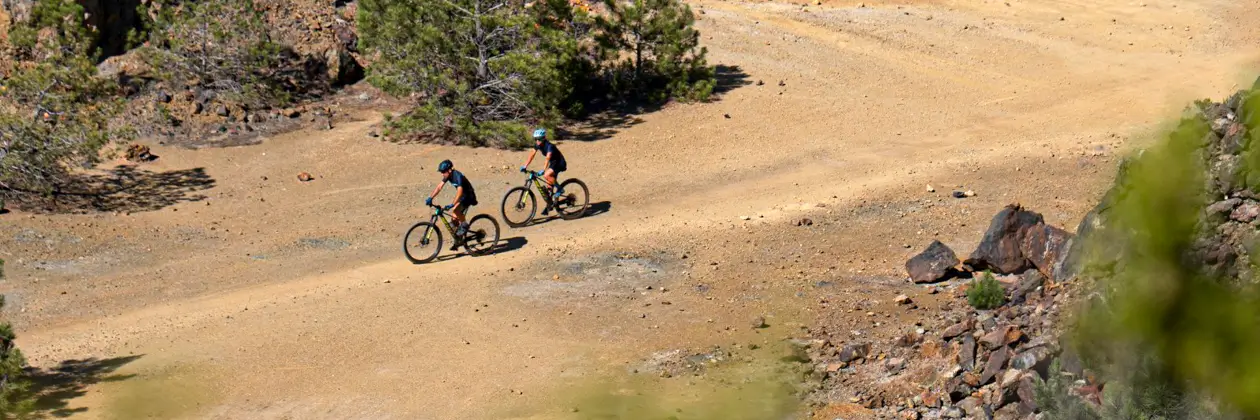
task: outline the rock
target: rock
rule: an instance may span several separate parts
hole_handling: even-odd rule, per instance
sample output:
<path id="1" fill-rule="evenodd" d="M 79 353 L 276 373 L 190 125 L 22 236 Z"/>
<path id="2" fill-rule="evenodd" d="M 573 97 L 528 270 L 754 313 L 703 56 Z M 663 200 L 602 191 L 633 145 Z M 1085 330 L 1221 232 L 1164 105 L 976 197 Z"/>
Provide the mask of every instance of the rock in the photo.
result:
<path id="1" fill-rule="evenodd" d="M 1000 388 L 1004 389 L 1013 388 L 1016 386 L 1024 374 L 1024 372 L 1016 369 L 1008 369 L 1000 375 L 1001 377 L 999 384 Z"/>
<path id="2" fill-rule="evenodd" d="M 125 151 L 125 157 L 128 161 L 135 162 L 145 162 L 154 160 L 157 156 L 152 155 L 150 148 L 147 146 L 139 144 L 130 144 Z"/>
<path id="3" fill-rule="evenodd" d="M 298 180 L 302 182 L 308 182 L 313 180 L 314 179 L 312 175 L 306 172 L 302 172 L 298 174 Z"/>
<path id="4" fill-rule="evenodd" d="M 349 52 L 357 52 L 358 36 L 354 29 L 348 25 L 338 25 L 334 30 L 335 36 L 341 48 Z"/>
<path id="5" fill-rule="evenodd" d="M 302 112 L 297 109 L 291 108 L 287 108 L 289 109 L 282 110 L 281 113 L 282 116 L 290 118 L 299 118 Z"/>
<path id="6" fill-rule="evenodd" d="M 941 341 L 930 340 L 923 343 L 919 350 L 920 357 L 927 358 L 939 358 L 943 353 L 944 346 Z M 922 335 L 919 335 L 921 340 Z"/>
<path id="7" fill-rule="evenodd" d="M 981 384 L 987 384 L 995 379 L 997 375 L 1001 373 L 1005 366 L 1009 358 L 1010 353 L 1008 347 L 1000 347 L 998 350 L 991 353 L 984 369 L 980 376 L 980 380 Z"/>
<path id="8" fill-rule="evenodd" d="M 129 53 L 110 57 L 97 65 L 98 73 L 98 77 L 119 81 L 123 81 L 127 79 L 153 79 L 155 76 L 153 69 L 139 54 L 133 53 Z"/>
<path id="9" fill-rule="evenodd" d="M 906 262 L 906 269 L 913 282 L 917 284 L 938 282 L 946 278 L 960 261 L 951 249 L 939 241 L 933 241 L 924 251 Z"/>
<path id="10" fill-rule="evenodd" d="M 984 411 L 982 402 L 979 398 L 972 396 L 974 397 L 968 397 L 959 402 L 956 406 L 963 411 L 966 416 L 972 418 L 985 418 L 986 414 Z"/>
<path id="11" fill-rule="evenodd" d="M 1208 206 L 1205 211 L 1207 215 L 1211 216 L 1222 215 L 1229 216 L 1233 211 L 1242 201 L 1238 197 L 1220 201 Z"/>
<path id="12" fill-rule="evenodd" d="M 957 407 L 950 407 L 942 410 L 941 415 L 942 417 L 947 418 L 955 419 L 963 417 L 963 410 Z"/>
<path id="13" fill-rule="evenodd" d="M 926 191 L 929 193 L 933 193 L 936 191 L 934 187 L 930 184 L 926 186 Z"/>
<path id="14" fill-rule="evenodd" d="M 224 117 L 228 117 L 230 114 L 228 107 L 222 104 L 215 104 L 215 112 L 217 116 Z"/>
<path id="15" fill-rule="evenodd" d="M 364 77 L 364 70 L 361 64 L 353 57 L 348 50 L 342 47 L 328 49 L 324 54 L 328 69 L 328 77 L 330 82 L 336 87 L 349 85 L 359 81 Z"/>
<path id="16" fill-rule="evenodd" d="M 1260 205 L 1253 201 L 1248 200 L 1234 209 L 1230 215 L 1230 219 L 1244 223 L 1250 223 L 1258 217 L 1260 217 Z"/>
<path id="17" fill-rule="evenodd" d="M 839 354 L 839 360 L 846 363 L 850 363 L 856 360 L 866 358 L 869 354 L 871 347 L 870 343 L 858 343 L 854 344 L 848 344 L 843 347 Z"/>
<path id="18" fill-rule="evenodd" d="M 757 317 L 752 320 L 751 324 L 752 328 L 757 329 L 766 328 L 767 326 L 764 317 Z"/>
<path id="19" fill-rule="evenodd" d="M 1064 372 L 1070 373 L 1076 378 L 1083 378 L 1084 371 L 1082 362 L 1078 354 L 1069 346 L 1065 346 L 1063 351 L 1059 358 L 1060 364 L 1060 369 Z M 1051 374 L 1056 374 L 1059 372 L 1051 372 Z"/>
<path id="20" fill-rule="evenodd" d="M 1020 413 L 1019 415 L 1017 405 L 1013 404 L 1009 404 L 1002 407 L 993 413 L 993 420 L 1017 420 L 1021 418 Z"/>
<path id="21" fill-rule="evenodd" d="M 157 102 L 164 103 L 170 103 L 173 98 L 170 94 L 165 91 L 159 91 L 155 98 Z"/>
<path id="22" fill-rule="evenodd" d="M 964 197 L 972 197 L 976 196 L 976 193 L 972 190 L 968 190 L 963 193 Z"/>
<path id="23" fill-rule="evenodd" d="M 1001 328 L 998 328 L 984 335 L 980 340 L 986 350 L 994 350 L 1022 340 L 1024 335 L 1017 325 L 1007 325 Z"/>
<path id="24" fill-rule="evenodd" d="M 1017 286 L 1013 292 L 1011 298 L 1012 304 L 1017 305 L 1023 304 L 1027 299 L 1033 293 L 1044 284 L 1045 278 L 1040 271 L 1034 270 L 1027 270 L 1021 277 Z"/>
<path id="25" fill-rule="evenodd" d="M 953 198 L 957 198 L 959 199 L 967 197 L 965 193 L 966 192 L 958 191 L 953 191 L 951 194 Z"/>
<path id="26" fill-rule="evenodd" d="M 1026 229 L 1045 222 L 1041 214 L 1024 210 L 1019 204 L 1010 204 L 994 216 L 979 246 L 964 263 L 976 271 L 988 269 L 1000 274 L 1020 273 L 1029 268 L 1031 264 L 1021 251 L 1022 236 Z"/>
<path id="27" fill-rule="evenodd" d="M 922 335 L 916 332 L 912 332 L 898 338 L 894 345 L 901 347 L 912 347 L 917 344 L 921 342 L 923 338 Z"/>
<path id="28" fill-rule="evenodd" d="M 907 305 L 911 303 L 912 303 L 912 301 L 908 296 L 903 294 L 904 295 L 898 295 L 898 296 L 894 298 L 894 303 L 898 304 L 899 305 Z"/>
<path id="29" fill-rule="evenodd" d="M 961 379 L 962 383 L 972 387 L 978 387 L 981 383 L 981 379 L 980 375 L 969 371 L 964 373 Z"/>
<path id="30" fill-rule="evenodd" d="M 1016 393 L 1019 400 L 1019 413 L 1025 416 L 1035 412 L 1038 408 L 1036 397 L 1036 380 L 1030 375 L 1025 375 L 1019 382 L 1016 388 Z"/>
<path id="31" fill-rule="evenodd" d="M 807 218 L 803 218 L 797 221 L 797 226 L 811 226 L 814 224 L 813 223 L 812 219 Z"/>
<path id="32" fill-rule="evenodd" d="M 1222 117 L 1212 121 L 1211 126 L 1212 131 L 1219 135 L 1225 135 L 1230 125 L 1234 124 L 1230 119 Z"/>
<path id="33" fill-rule="evenodd" d="M 900 371 L 905 368 L 906 362 L 905 358 L 888 358 L 884 363 L 885 370 L 891 373 L 896 373 Z"/>
<path id="34" fill-rule="evenodd" d="M 968 317 L 963 321 L 946 328 L 941 334 L 943 338 L 948 340 L 966 333 L 970 332 L 974 325 L 974 318 Z"/>
<path id="35" fill-rule="evenodd" d="M 1043 223 L 1039 223 L 1025 230 L 1020 236 L 1020 253 L 1036 268 L 1048 278 L 1056 278 L 1057 271 L 1062 271 L 1062 266 L 1067 254 L 1073 236 L 1066 231 Z"/>
<path id="36" fill-rule="evenodd" d="M 969 371 L 975 368 L 976 349 L 977 345 L 975 339 L 972 335 L 968 334 L 969 335 L 964 335 L 962 341 L 959 343 L 960 347 L 958 355 L 959 360 L 958 363 L 963 369 Z"/>

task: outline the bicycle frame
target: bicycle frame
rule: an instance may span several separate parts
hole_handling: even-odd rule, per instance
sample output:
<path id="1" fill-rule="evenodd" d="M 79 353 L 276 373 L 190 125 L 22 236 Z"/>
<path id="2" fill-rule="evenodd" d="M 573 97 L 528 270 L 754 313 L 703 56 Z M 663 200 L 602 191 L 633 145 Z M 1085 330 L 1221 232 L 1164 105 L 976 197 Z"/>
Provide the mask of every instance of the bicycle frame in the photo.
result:
<path id="1" fill-rule="evenodd" d="M 528 190 L 532 183 L 535 188 L 543 200 L 547 203 L 551 203 L 551 198 L 545 187 L 546 183 L 535 173 L 531 171 L 528 178 L 525 182 L 524 187 Z M 522 195 L 518 204 L 523 205 L 526 196 Z"/>
<path id="2" fill-rule="evenodd" d="M 440 207 L 434 206 L 430 206 L 435 208 L 430 220 L 430 224 L 436 226 L 439 219 L 442 221 L 442 225 L 445 226 L 449 233 L 455 238 L 455 232 L 445 212 Z M 427 242 L 431 239 L 432 229 L 425 232 L 423 240 Z"/>

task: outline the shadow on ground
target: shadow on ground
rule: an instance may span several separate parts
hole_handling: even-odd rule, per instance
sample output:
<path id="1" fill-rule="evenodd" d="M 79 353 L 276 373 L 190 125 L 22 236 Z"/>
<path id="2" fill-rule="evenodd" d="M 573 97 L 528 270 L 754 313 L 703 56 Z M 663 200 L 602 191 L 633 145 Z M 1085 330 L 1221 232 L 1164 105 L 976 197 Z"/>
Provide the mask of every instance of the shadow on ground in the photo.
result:
<path id="1" fill-rule="evenodd" d="M 587 208 L 585 213 L 578 219 L 596 216 L 609 212 L 611 209 L 611 203 L 607 201 L 600 201 L 602 202 L 591 203 Z M 527 227 L 545 224 L 556 220 L 560 220 L 561 217 L 554 214 L 542 218 L 536 217 L 527 224 L 520 227 Z"/>
<path id="2" fill-rule="evenodd" d="M 514 237 L 510 238 L 502 239 L 485 254 L 480 256 L 496 255 L 517 250 L 525 246 L 529 241 L 523 237 Z M 468 252 L 459 252 L 461 253 L 442 255 L 438 257 L 435 262 L 447 261 L 469 256 Z"/>
<path id="3" fill-rule="evenodd" d="M 103 174 L 77 175 L 70 180 L 67 185 L 50 195 L 22 194 L 14 200 L 21 208 L 40 213 L 82 213 L 95 211 L 104 212 L 134 212 L 153 211 L 184 202 L 197 202 L 207 198 L 202 192 L 215 186 L 215 180 L 208 175 L 204 168 L 198 168 L 160 172 L 144 170 L 129 165 L 116 167 Z"/>
<path id="4" fill-rule="evenodd" d="M 587 141 L 607 140 L 621 130 L 643 122 L 639 115 L 655 112 L 661 109 L 664 104 L 654 103 L 636 102 L 609 104 L 602 108 L 593 109 L 590 116 L 569 127 L 557 129 L 560 140 Z M 748 75 L 739 66 L 717 65 L 715 69 L 715 84 L 710 102 L 720 100 L 723 95 L 741 87 L 753 84 Z"/>
<path id="5" fill-rule="evenodd" d="M 113 373 L 120 368 L 142 357 L 142 354 L 105 359 L 68 360 L 51 369 L 31 369 L 28 373 L 31 379 L 30 393 L 35 398 L 34 411 L 35 416 L 68 417 L 80 414 L 88 410 L 82 407 L 69 408 L 70 401 L 86 394 L 91 386 L 101 383 L 124 381 L 135 377 L 135 375 L 122 375 Z"/>

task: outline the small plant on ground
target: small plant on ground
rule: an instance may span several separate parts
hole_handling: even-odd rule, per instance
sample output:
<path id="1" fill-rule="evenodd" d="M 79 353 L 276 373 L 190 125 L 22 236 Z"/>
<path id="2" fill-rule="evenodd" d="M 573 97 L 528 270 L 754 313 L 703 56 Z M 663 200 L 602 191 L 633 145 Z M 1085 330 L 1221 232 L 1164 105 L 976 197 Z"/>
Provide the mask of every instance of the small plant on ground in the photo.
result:
<path id="1" fill-rule="evenodd" d="M 994 309 L 1001 306 L 1005 303 L 1005 297 L 1003 288 L 996 280 L 990 272 L 985 271 L 978 280 L 973 281 L 970 288 L 967 292 L 968 303 L 974 308 L 983 310 Z"/>

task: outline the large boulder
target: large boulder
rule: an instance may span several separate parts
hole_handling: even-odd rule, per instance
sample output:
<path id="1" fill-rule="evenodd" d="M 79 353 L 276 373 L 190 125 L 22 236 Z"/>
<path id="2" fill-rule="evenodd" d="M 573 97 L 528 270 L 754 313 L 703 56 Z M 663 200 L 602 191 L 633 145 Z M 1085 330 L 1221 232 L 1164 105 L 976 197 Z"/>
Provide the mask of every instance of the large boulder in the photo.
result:
<path id="1" fill-rule="evenodd" d="M 955 253 L 949 247 L 938 241 L 933 241 L 924 251 L 906 262 L 906 270 L 914 283 L 932 283 L 946 279 L 950 273 L 960 262 Z"/>
<path id="2" fill-rule="evenodd" d="M 1065 271 L 1063 266 L 1071 245 L 1072 235 L 1065 230 L 1041 223 L 1027 228 L 1023 233 L 1020 242 L 1020 252 L 1036 269 L 1050 279 L 1063 280 L 1058 274 Z"/>
<path id="3" fill-rule="evenodd" d="M 334 47 L 325 52 L 325 59 L 327 64 L 329 81 L 335 86 L 343 86 L 355 83 L 364 78 L 364 68 L 346 48 L 342 47 Z"/>
<path id="4" fill-rule="evenodd" d="M 1032 266 L 1029 261 L 1023 254 L 1021 250 L 1022 236 L 1027 229 L 1043 223 L 1044 219 L 1040 214 L 1024 210 L 1019 204 L 1013 204 L 1006 207 L 994 216 L 979 246 L 964 263 L 974 270 L 989 270 L 1002 274 L 1021 273 Z"/>

